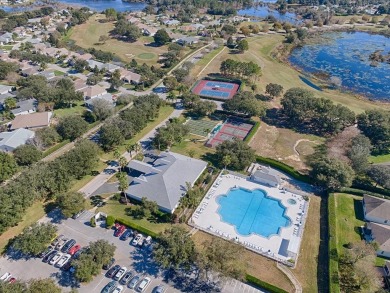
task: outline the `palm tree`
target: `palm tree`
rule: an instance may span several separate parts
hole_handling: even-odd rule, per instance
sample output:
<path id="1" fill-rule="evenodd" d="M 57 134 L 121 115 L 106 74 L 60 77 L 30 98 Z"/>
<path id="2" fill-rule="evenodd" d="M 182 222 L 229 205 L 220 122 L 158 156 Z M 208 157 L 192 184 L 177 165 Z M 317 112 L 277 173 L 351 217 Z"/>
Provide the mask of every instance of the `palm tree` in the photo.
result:
<path id="1" fill-rule="evenodd" d="M 128 203 L 128 199 L 127 195 L 125 191 L 128 187 L 129 183 L 128 182 L 127 174 L 124 172 L 120 172 L 116 175 L 117 177 L 119 182 L 118 186 L 118 190 L 124 195 L 126 199 L 126 203 Z"/>
<path id="2" fill-rule="evenodd" d="M 127 161 L 125 157 L 120 157 L 118 161 L 121 168 L 121 171 L 123 171 L 127 164 Z"/>
<path id="3" fill-rule="evenodd" d="M 134 146 L 134 150 L 136 153 L 140 152 L 142 148 L 141 147 L 141 146 L 138 142 L 133 145 Z"/>
<path id="4" fill-rule="evenodd" d="M 130 154 L 130 158 L 133 150 L 134 152 L 134 144 L 129 144 L 127 145 L 126 146 L 126 151 Z"/>
<path id="5" fill-rule="evenodd" d="M 175 93 L 171 91 L 172 92 L 169 92 L 166 98 L 168 99 L 166 100 L 171 100 L 172 102 L 177 99 L 176 94 Z"/>
<path id="6" fill-rule="evenodd" d="M 222 159 L 222 163 L 224 166 L 225 171 L 227 167 L 227 166 L 231 164 L 231 156 L 229 155 L 225 155 Z"/>
<path id="7" fill-rule="evenodd" d="M 179 84 L 177 88 L 177 91 L 178 89 L 180 95 L 182 95 L 182 93 L 187 92 L 188 92 L 189 89 L 187 88 L 189 87 L 184 84 Z"/>
<path id="8" fill-rule="evenodd" d="M 114 154 L 113 154 L 116 159 L 119 159 L 121 156 L 120 152 L 119 152 L 117 148 L 114 152 Z"/>

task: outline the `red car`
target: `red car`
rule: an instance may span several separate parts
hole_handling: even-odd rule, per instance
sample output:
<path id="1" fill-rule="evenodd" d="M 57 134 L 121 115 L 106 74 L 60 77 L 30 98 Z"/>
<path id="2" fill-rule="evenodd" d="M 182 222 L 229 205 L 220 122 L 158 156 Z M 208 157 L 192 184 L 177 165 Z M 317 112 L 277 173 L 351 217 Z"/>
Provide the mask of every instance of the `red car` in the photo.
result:
<path id="1" fill-rule="evenodd" d="M 15 277 L 11 277 L 13 278 L 9 278 L 11 279 L 7 282 L 11 283 L 15 283 L 16 282 L 16 278 Z"/>
<path id="2" fill-rule="evenodd" d="M 74 245 L 68 252 L 70 255 L 74 255 L 79 249 L 80 251 L 81 246 L 78 244 Z"/>
<path id="3" fill-rule="evenodd" d="M 120 225 L 116 230 L 114 234 L 115 237 L 119 237 L 125 232 L 126 228 L 124 225 Z"/>

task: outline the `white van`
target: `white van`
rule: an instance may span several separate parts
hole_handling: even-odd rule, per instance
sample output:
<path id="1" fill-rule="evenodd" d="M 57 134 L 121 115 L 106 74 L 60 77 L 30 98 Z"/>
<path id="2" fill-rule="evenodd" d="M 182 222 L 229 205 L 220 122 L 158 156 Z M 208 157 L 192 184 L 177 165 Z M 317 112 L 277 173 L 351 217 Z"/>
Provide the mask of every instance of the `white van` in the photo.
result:
<path id="1" fill-rule="evenodd" d="M 148 286 L 150 284 L 151 280 L 149 277 L 145 277 L 139 284 L 137 288 L 137 291 L 140 292 L 144 292 Z"/>

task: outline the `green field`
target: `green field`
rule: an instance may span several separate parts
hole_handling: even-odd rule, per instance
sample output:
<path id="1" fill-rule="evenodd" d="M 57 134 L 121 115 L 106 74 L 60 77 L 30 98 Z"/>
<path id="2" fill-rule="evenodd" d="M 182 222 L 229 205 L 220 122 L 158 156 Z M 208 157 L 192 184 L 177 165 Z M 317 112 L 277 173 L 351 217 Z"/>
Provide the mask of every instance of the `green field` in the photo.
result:
<path id="1" fill-rule="evenodd" d="M 370 162 L 376 164 L 388 162 L 390 162 L 390 154 L 386 154 L 386 155 L 375 156 L 371 156 L 369 159 Z"/>
<path id="2" fill-rule="evenodd" d="M 217 125 L 219 121 L 208 120 L 202 119 L 191 119 L 185 124 L 189 127 L 190 133 L 191 133 L 198 136 L 207 137 L 207 136 L 212 129 Z"/>

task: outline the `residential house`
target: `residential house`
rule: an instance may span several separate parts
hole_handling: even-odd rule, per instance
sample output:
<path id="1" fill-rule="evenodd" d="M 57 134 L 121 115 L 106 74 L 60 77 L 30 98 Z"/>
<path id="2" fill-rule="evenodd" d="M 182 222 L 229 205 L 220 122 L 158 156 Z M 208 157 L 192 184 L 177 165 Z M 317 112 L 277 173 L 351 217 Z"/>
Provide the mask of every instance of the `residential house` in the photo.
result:
<path id="1" fill-rule="evenodd" d="M 141 31 L 143 35 L 150 36 L 154 36 L 156 34 L 157 30 L 157 28 L 146 25 L 147 24 L 138 23 L 137 26 Z"/>
<path id="2" fill-rule="evenodd" d="M 39 67 L 37 66 L 32 66 L 21 70 L 21 75 L 25 77 L 26 77 L 37 74 L 39 71 Z"/>
<path id="3" fill-rule="evenodd" d="M 141 82 L 141 75 L 138 74 L 122 68 L 123 69 L 120 69 L 121 76 L 121 80 L 127 83 L 138 84 Z"/>
<path id="4" fill-rule="evenodd" d="M 12 92 L 12 91 L 14 88 L 15 87 L 5 85 L 1 85 L 0 83 L 0 95 L 6 94 Z"/>
<path id="5" fill-rule="evenodd" d="M 112 73 L 113 72 L 117 69 L 120 69 L 120 66 L 115 65 L 110 63 L 103 63 L 98 61 L 92 60 L 87 60 L 88 64 L 88 67 L 92 69 L 92 70 L 96 67 L 100 70 L 105 70 Z"/>
<path id="6" fill-rule="evenodd" d="M 199 42 L 200 37 L 194 36 L 196 37 L 192 37 L 190 36 L 188 37 L 183 37 L 177 40 L 176 42 L 181 45 L 183 46 L 196 44 L 197 43 Z"/>
<path id="7" fill-rule="evenodd" d="M 88 109 L 92 111 L 93 109 L 93 107 L 94 101 L 99 100 L 104 100 L 110 103 L 110 106 L 115 107 L 115 102 L 114 104 L 113 96 L 109 93 L 107 93 L 93 99 L 88 99 L 90 100 L 85 101 L 85 105 Z"/>
<path id="8" fill-rule="evenodd" d="M 88 87 L 88 86 L 85 81 L 81 79 L 78 79 L 74 81 L 74 83 L 75 91 L 79 91 L 83 89 Z"/>
<path id="9" fill-rule="evenodd" d="M 0 110 L 3 110 L 4 108 L 4 104 L 7 98 L 15 98 L 15 95 L 11 93 L 7 92 L 3 94 L 0 94 Z"/>
<path id="10" fill-rule="evenodd" d="M 385 257 L 390 258 L 390 227 L 389 225 L 385 225 L 372 222 L 367 222 L 364 229 L 365 232 L 364 237 L 367 242 L 370 242 L 375 241 L 378 245 L 379 246 L 376 252 L 378 256 L 382 256 Z"/>
<path id="11" fill-rule="evenodd" d="M 97 85 L 92 85 L 94 86 L 88 86 L 79 90 L 78 91 L 82 93 L 84 97 L 84 100 L 87 100 L 96 98 L 101 96 L 107 93 L 107 92 L 104 88 Z"/>
<path id="12" fill-rule="evenodd" d="M 17 106 L 18 107 L 12 110 L 11 111 L 11 112 L 14 116 L 23 115 L 34 113 L 35 113 L 37 109 L 38 103 L 36 99 L 29 99 L 27 100 L 20 101 L 16 103 Z"/>
<path id="13" fill-rule="evenodd" d="M 46 70 L 44 71 L 40 71 L 35 75 L 40 75 L 45 77 L 48 80 L 52 79 L 56 77 L 54 71 L 50 70 Z"/>
<path id="14" fill-rule="evenodd" d="M 176 26 L 180 24 L 180 21 L 173 19 L 166 19 L 168 20 L 163 20 L 163 24 L 169 26 Z"/>
<path id="15" fill-rule="evenodd" d="M 21 145 L 25 145 L 27 141 L 35 136 L 35 134 L 33 131 L 21 128 L 14 131 L 8 132 L 1 132 L 0 135 L 0 151 L 8 152 L 12 152 L 15 149 Z"/>
<path id="16" fill-rule="evenodd" d="M 178 206 L 181 198 L 187 193 L 187 184 L 193 185 L 198 179 L 207 167 L 207 163 L 201 160 L 192 158 L 179 154 L 171 152 L 162 152 L 153 160 L 149 162 L 134 160 L 130 161 L 127 167 L 130 175 L 132 179 L 128 188 L 125 192 L 129 197 L 139 201 L 144 197 L 151 201 L 155 201 L 161 210 L 168 213 L 173 213 Z"/>
<path id="17" fill-rule="evenodd" d="M 49 126 L 51 121 L 52 116 L 52 112 L 36 112 L 38 113 L 34 113 L 25 115 L 17 115 L 13 121 L 11 121 L 10 129 L 13 130 L 21 128 L 32 129 L 36 129 Z"/>
<path id="18" fill-rule="evenodd" d="M 390 200 L 382 198 L 380 198 L 368 195 L 364 195 L 362 203 L 363 205 L 364 216 L 366 221 L 373 222 L 386 225 L 390 225 Z"/>
<path id="19" fill-rule="evenodd" d="M 126 16 L 126 20 L 130 23 L 134 24 L 138 24 L 140 21 L 140 19 L 136 17 L 134 17 L 134 16 L 130 14 Z"/>

